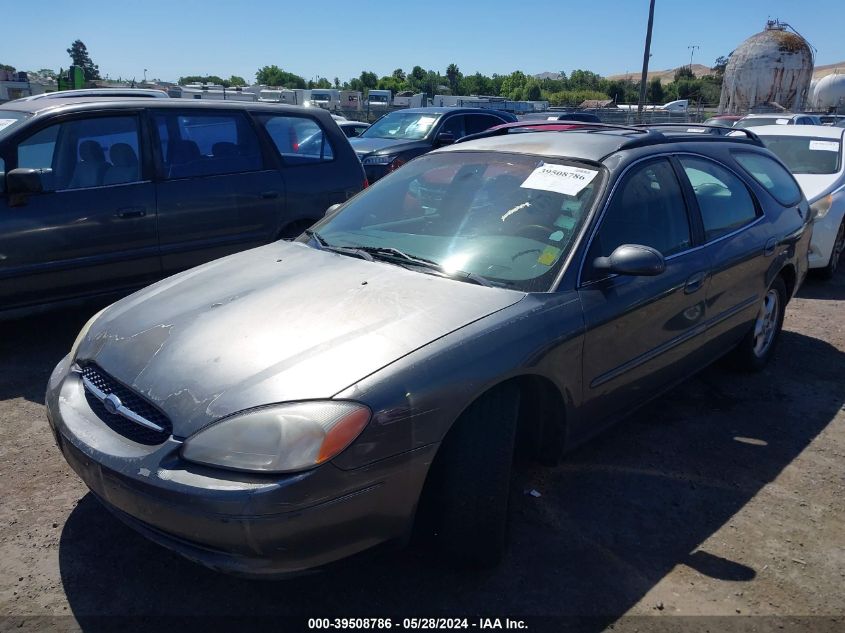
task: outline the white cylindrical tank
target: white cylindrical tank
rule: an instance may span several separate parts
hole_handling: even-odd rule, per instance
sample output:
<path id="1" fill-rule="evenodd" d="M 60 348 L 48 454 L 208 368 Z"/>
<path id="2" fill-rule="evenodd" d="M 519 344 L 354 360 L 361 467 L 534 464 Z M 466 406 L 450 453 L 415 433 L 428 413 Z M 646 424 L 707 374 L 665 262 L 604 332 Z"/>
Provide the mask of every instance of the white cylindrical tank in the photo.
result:
<path id="1" fill-rule="evenodd" d="M 786 30 L 785 26 L 776 21 L 769 21 L 765 30 L 752 36 L 743 42 L 731 55 L 725 70 L 719 109 L 723 113 L 744 113 L 757 107 L 776 104 L 788 110 L 801 111 L 808 92 L 813 72 L 813 54 L 809 45 L 800 35 Z"/>
<path id="2" fill-rule="evenodd" d="M 845 74 L 830 74 L 820 79 L 815 87 L 810 103 L 813 109 L 819 111 L 824 111 L 845 109 Z"/>

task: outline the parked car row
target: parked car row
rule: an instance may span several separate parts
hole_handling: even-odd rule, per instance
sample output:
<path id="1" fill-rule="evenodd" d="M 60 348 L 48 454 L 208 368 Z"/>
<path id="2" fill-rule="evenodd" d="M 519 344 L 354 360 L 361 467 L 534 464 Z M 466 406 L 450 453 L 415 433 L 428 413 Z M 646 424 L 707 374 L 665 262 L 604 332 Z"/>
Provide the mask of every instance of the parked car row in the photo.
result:
<path id="1" fill-rule="evenodd" d="M 46 398 L 49 421 L 62 454 L 95 495 L 127 524 L 154 541 L 214 569 L 261 576 L 299 573 L 387 541 L 404 540 L 415 526 L 427 525 L 442 549 L 455 559 L 475 564 L 493 564 L 505 548 L 511 464 L 516 450 L 547 463 L 727 353 L 741 369 L 760 370 L 776 349 L 786 306 L 806 277 L 814 214 L 793 175 L 754 133 L 707 134 L 690 127 L 634 127 L 543 121 L 517 123 L 490 113 L 483 126 L 474 111 L 392 112 L 353 142 L 362 157 L 383 156 L 377 183 L 338 205 L 293 241 L 279 241 L 197 266 L 124 298 L 92 317 L 50 377 Z M 188 154 L 206 170 L 225 154 L 212 148 L 184 149 L 210 127 L 237 140 L 238 160 L 257 161 L 240 129 L 253 133 L 269 172 L 294 188 L 297 165 L 324 165 L 341 170 L 343 137 L 315 113 L 325 144 L 300 163 L 297 126 L 270 121 L 288 112 L 240 108 L 241 125 L 194 121 L 201 113 L 142 109 L 135 115 L 146 140 L 139 145 L 153 188 L 170 183 L 174 154 Z M 59 132 L 51 166 L 21 173 L 16 153 L 8 149 L 7 199 L 38 200 L 37 184 L 73 178 L 97 151 L 86 142 L 96 130 Z M 85 165 L 78 179 L 104 178 L 121 162 L 113 145 L 126 142 L 126 129 L 112 126 L 106 168 Z M 32 133 L 20 119 L 0 138 L 16 149 Z M 397 170 L 396 159 L 406 151 L 424 154 Z M 182 228 L 208 229 L 198 212 Z M 360 189 L 360 164 L 349 187 Z M 112 184 L 97 189 L 109 201 Z M 18 234 L 38 233 L 34 223 Z M 28 211 L 13 207 L 7 217 Z"/>
<path id="2" fill-rule="evenodd" d="M 0 313 L 97 294 L 125 291 L 225 255 L 285 237 L 292 238 L 323 216 L 327 206 L 344 201 L 365 187 L 365 174 L 343 133 L 326 111 L 287 106 L 159 99 L 74 99 L 23 100 L 0 106 L 0 232 Z"/>

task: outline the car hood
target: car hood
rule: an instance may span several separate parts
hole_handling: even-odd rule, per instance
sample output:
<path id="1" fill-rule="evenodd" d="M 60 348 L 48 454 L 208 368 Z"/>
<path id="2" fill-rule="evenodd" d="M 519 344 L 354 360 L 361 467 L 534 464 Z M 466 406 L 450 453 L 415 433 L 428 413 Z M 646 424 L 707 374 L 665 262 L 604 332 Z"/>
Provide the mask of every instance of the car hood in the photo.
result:
<path id="1" fill-rule="evenodd" d="M 521 300 L 524 293 L 474 285 L 408 270 L 396 265 L 367 261 L 315 249 L 299 243 L 278 242 L 198 267 L 155 284 L 110 306 L 95 322 L 80 345 L 77 360 L 82 363 L 93 361 L 112 377 L 147 398 L 172 419 L 175 437 L 186 437 L 211 422 L 238 411 L 270 403 L 331 397 L 350 385 L 420 347 L 463 326 Z"/>
<path id="2" fill-rule="evenodd" d="M 350 139 L 350 143 L 358 156 L 360 157 L 374 153 L 390 153 L 403 151 L 420 148 L 431 148 L 430 143 L 423 141 L 412 141 L 404 139 L 393 139 L 373 138 L 357 137 Z"/>
<path id="3" fill-rule="evenodd" d="M 808 201 L 812 203 L 831 192 L 838 187 L 843 185 L 843 177 L 840 172 L 835 174 L 795 174 L 795 177 L 798 182 Z"/>

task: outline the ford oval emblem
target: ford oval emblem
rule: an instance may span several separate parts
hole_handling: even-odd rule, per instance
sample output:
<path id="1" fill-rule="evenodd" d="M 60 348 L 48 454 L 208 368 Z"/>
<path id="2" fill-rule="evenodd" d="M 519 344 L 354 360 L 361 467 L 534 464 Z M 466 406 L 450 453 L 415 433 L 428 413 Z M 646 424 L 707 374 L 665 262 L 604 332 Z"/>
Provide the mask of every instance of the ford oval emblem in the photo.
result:
<path id="1" fill-rule="evenodd" d="M 118 409 L 122 406 L 121 400 L 114 394 L 109 394 L 103 401 L 104 407 L 108 413 L 113 415 L 117 414 Z"/>

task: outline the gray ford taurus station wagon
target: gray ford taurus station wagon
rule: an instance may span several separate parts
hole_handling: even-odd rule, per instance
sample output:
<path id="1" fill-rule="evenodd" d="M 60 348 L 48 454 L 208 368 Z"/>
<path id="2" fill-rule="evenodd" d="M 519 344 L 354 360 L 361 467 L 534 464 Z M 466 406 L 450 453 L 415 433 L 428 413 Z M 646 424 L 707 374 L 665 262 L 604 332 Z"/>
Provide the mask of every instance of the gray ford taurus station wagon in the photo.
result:
<path id="1" fill-rule="evenodd" d="M 750 132 L 739 138 L 601 125 L 568 131 L 519 133 L 475 139 L 421 156 L 334 210 L 294 242 L 278 242 L 218 260 L 171 277 L 109 306 L 90 320 L 48 381 L 47 411 L 58 445 L 72 468 L 107 507 L 143 535 L 211 568 L 255 575 L 298 572 L 407 535 L 422 514 L 446 552 L 471 563 L 494 563 L 504 547 L 509 479 L 515 449 L 547 462 L 730 351 L 743 368 L 759 369 L 772 357 L 787 304 L 806 275 L 811 212 L 792 176 Z"/>
<path id="2" fill-rule="evenodd" d="M 119 99 L 74 97 L 12 102 L 0 105 L 0 315 L 97 294 L 126 293 L 184 269 L 283 237 L 294 237 L 320 217 L 331 204 L 345 201 L 364 187 L 364 171 L 347 140 L 326 111 L 287 106 L 165 99 Z"/>

